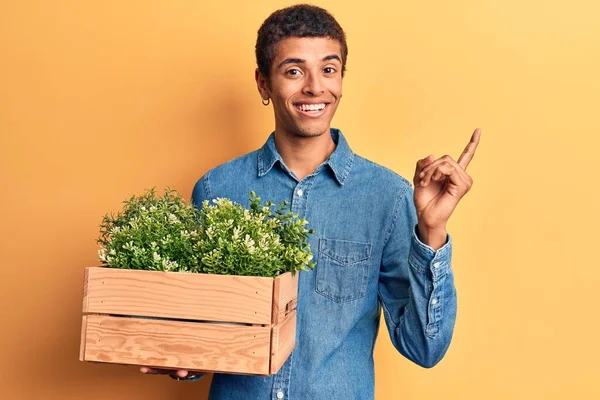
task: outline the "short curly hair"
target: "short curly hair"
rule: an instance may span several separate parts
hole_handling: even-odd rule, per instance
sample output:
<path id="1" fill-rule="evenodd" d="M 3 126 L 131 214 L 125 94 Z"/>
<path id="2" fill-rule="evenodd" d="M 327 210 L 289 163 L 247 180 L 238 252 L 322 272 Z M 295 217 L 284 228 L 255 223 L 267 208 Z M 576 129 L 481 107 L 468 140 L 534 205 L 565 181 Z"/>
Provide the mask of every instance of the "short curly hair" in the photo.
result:
<path id="1" fill-rule="evenodd" d="M 342 77 L 345 72 L 348 51 L 345 34 L 340 25 L 329 12 L 322 8 L 307 4 L 299 4 L 275 11 L 265 20 L 259 29 L 255 49 L 257 65 L 260 73 L 268 80 L 270 76 L 271 67 L 274 61 L 276 46 L 279 41 L 289 37 L 326 37 L 339 41 L 341 45 L 342 67 Z"/>

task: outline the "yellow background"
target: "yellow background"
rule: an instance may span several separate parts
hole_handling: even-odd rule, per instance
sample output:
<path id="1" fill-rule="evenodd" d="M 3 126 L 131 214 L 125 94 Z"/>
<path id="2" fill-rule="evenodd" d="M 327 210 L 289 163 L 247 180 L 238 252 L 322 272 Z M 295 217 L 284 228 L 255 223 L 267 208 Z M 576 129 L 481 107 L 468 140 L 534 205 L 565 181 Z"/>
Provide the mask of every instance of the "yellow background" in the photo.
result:
<path id="1" fill-rule="evenodd" d="M 429 371 L 410 363 L 394 350 L 384 329 L 375 348 L 377 399 L 600 399 L 598 296 L 600 281 L 598 248 L 600 61 L 600 5 L 594 1 L 386 1 L 351 2 L 342 0 L 317 2 L 332 12 L 347 32 L 349 51 L 344 97 L 334 121 L 355 151 L 412 179 L 415 162 L 430 153 L 458 157 L 476 126 L 483 130 L 480 146 L 468 170 L 476 183 L 450 219 L 459 307 L 455 336 L 445 359 Z M 292 3 L 287 1 L 12 1 L 0 2 L 0 251 L 1 318 L 0 397 L 4 399 L 203 399 L 209 382 L 182 383 L 138 373 L 135 368 L 78 362 L 83 269 L 96 263 L 98 225 L 106 212 L 120 208 L 122 199 L 152 186 L 172 186 L 189 198 L 193 184 L 208 168 L 259 147 L 273 128 L 272 110 L 262 106 L 253 80 L 256 30 L 271 11 Z"/>

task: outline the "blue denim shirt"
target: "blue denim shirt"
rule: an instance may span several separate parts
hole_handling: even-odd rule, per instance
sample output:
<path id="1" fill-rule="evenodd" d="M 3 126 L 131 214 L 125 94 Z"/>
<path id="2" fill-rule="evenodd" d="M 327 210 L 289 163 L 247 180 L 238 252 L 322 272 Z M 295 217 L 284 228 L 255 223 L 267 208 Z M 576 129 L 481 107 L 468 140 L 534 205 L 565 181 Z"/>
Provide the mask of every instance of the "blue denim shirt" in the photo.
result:
<path id="1" fill-rule="evenodd" d="M 382 310 L 391 340 L 401 354 L 423 367 L 432 367 L 443 357 L 451 341 L 455 322 L 457 301 L 451 264 L 452 240 L 448 234 L 445 245 L 436 251 L 419 240 L 416 229 L 417 218 L 413 200 L 413 189 L 409 181 L 389 170 L 353 153 L 340 130 L 331 129 L 332 138 L 337 145 L 330 158 L 301 181 L 286 166 L 276 149 L 273 133 L 262 148 L 210 170 L 195 185 L 191 201 L 199 208 L 205 199 L 225 197 L 249 207 L 249 193 L 252 189 L 263 199 L 275 202 L 290 201 L 293 212 L 307 219 L 309 228 L 316 230 L 309 240 L 317 264 L 314 270 L 300 272 L 297 311 L 296 347 L 278 373 L 269 377 L 226 374 L 214 374 L 209 396 L 210 400 L 272 400 L 289 399 L 367 400 L 374 398 L 374 369 L 373 352 Z"/>

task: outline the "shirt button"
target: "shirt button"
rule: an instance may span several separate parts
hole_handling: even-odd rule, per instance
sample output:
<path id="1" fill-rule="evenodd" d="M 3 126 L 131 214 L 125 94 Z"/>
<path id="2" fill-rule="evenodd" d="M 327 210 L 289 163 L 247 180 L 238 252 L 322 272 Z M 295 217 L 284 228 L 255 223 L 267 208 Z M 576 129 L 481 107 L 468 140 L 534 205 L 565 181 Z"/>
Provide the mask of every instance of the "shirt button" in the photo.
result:
<path id="1" fill-rule="evenodd" d="M 278 394 L 276 395 L 278 399 L 282 399 L 284 397 L 284 393 L 280 391 L 276 393 Z"/>
<path id="2" fill-rule="evenodd" d="M 434 268 L 438 268 L 439 267 L 441 263 L 439 262 L 435 262 L 433 265 Z"/>
<path id="3" fill-rule="evenodd" d="M 298 196 L 302 197 L 303 195 L 303 191 L 300 189 L 296 192 Z"/>
<path id="4" fill-rule="evenodd" d="M 436 305 L 438 301 L 437 298 L 435 298 L 432 300 L 432 304 L 435 305 Z"/>

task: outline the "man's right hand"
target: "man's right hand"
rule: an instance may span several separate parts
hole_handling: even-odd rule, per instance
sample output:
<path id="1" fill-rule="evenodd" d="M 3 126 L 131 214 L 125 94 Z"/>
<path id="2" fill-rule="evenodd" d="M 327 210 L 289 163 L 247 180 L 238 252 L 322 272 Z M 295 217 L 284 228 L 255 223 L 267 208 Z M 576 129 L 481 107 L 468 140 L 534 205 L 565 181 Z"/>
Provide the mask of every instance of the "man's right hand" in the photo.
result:
<path id="1" fill-rule="evenodd" d="M 191 375 L 201 375 L 205 372 L 200 371 L 180 370 L 167 369 L 153 368 L 143 366 L 139 368 L 141 373 L 147 374 L 151 374 L 170 375 L 174 377 L 185 378 Z"/>

